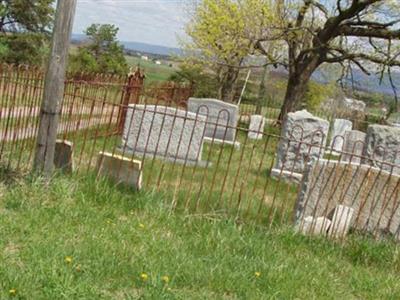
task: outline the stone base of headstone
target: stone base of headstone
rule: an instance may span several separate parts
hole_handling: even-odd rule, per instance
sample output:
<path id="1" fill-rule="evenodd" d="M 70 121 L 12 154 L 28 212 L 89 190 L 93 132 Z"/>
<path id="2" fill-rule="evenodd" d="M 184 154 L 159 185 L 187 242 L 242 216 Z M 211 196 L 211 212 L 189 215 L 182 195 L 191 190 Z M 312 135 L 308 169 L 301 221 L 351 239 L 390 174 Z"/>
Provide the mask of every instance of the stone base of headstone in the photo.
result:
<path id="1" fill-rule="evenodd" d="M 302 174 L 285 170 L 272 168 L 274 169 L 271 170 L 271 176 L 277 179 L 280 179 L 286 182 L 294 184 L 300 184 L 302 180 L 303 176 Z"/>
<path id="2" fill-rule="evenodd" d="M 229 146 L 233 146 L 236 149 L 240 149 L 241 145 L 239 142 L 235 141 L 234 142 L 226 140 L 219 139 L 213 138 L 205 137 L 204 136 L 203 141 L 210 144 L 215 144 L 219 145 L 221 144 Z"/>
<path id="3" fill-rule="evenodd" d="M 208 161 L 202 160 L 181 159 L 179 158 L 157 154 L 151 152 L 147 152 L 145 153 L 141 151 L 137 150 L 133 151 L 132 149 L 126 147 L 120 146 L 121 147 L 117 147 L 117 151 L 121 153 L 126 156 L 130 157 L 135 156 L 142 159 L 145 158 L 152 159 L 154 158 L 166 161 L 170 163 L 176 163 L 182 165 L 191 166 L 195 166 L 203 168 L 212 166 L 212 163 Z"/>
<path id="4" fill-rule="evenodd" d="M 328 232 L 328 236 L 332 238 L 342 238 L 346 237 L 348 232 L 349 232 L 351 225 L 352 217 L 353 219 L 354 210 L 353 208 L 342 205 L 338 205 L 333 212 L 332 220 L 331 225 Z"/>
<path id="5" fill-rule="evenodd" d="M 55 152 L 54 159 L 54 165 L 56 169 L 60 169 L 62 171 L 66 173 L 72 173 L 74 169 L 73 156 L 73 143 L 69 141 L 65 140 L 56 140 Z"/>
<path id="6" fill-rule="evenodd" d="M 324 217 L 312 218 L 314 217 L 310 216 L 305 218 L 296 225 L 296 231 L 304 235 L 326 235 L 331 224 L 331 220 L 328 219 Z"/>
<path id="7" fill-rule="evenodd" d="M 100 152 L 98 157 L 97 166 L 97 170 L 98 176 L 103 176 L 111 178 L 113 180 L 118 184 L 123 184 L 132 187 L 137 190 L 140 190 L 142 186 L 142 172 L 141 168 L 142 164 L 141 161 L 129 159 L 129 158 L 118 155 L 105 152 Z"/>

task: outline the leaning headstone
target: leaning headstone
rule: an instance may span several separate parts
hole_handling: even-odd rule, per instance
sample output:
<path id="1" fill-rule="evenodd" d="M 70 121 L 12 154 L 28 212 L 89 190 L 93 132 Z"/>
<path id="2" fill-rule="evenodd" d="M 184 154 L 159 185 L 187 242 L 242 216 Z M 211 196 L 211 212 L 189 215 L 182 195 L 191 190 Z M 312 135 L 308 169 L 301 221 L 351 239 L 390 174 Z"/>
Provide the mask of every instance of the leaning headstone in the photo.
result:
<path id="1" fill-rule="evenodd" d="M 121 148 L 124 152 L 133 153 L 139 156 L 145 156 L 156 157 L 180 163 L 205 165 L 201 160 L 206 117 L 171 107 L 148 105 L 139 105 L 131 104 L 128 109 L 123 134 L 123 142 Z"/>
<path id="2" fill-rule="evenodd" d="M 56 140 L 55 152 L 54 157 L 54 165 L 56 169 L 59 169 L 67 173 L 72 173 L 74 168 L 73 159 L 73 143 L 69 141 L 65 140 Z"/>
<path id="3" fill-rule="evenodd" d="M 300 188 L 296 205 L 295 214 L 296 224 L 308 216 L 324 216 L 328 217 L 330 213 L 336 209 L 338 205 L 343 205 L 354 210 L 351 227 L 361 231 L 366 231 L 372 233 L 389 232 L 397 237 L 400 237 L 400 176 L 372 167 L 368 165 L 340 162 L 329 160 L 320 160 L 315 162 L 308 167 L 304 175 Z"/>
<path id="4" fill-rule="evenodd" d="M 333 212 L 332 221 L 331 225 L 328 232 L 328 236 L 334 238 L 344 238 L 350 230 L 352 218 L 353 218 L 354 210 L 353 208 L 342 205 L 338 205 Z"/>
<path id="5" fill-rule="evenodd" d="M 324 217 L 320 217 L 316 218 L 309 216 L 300 221 L 296 227 L 296 230 L 300 233 L 304 235 L 325 235 L 328 231 L 329 228 L 331 224 L 331 220 L 328 219 Z"/>
<path id="6" fill-rule="evenodd" d="M 188 103 L 188 111 L 197 114 L 207 117 L 207 122 L 205 134 L 206 138 L 223 140 L 225 141 L 234 142 L 236 137 L 236 130 L 238 119 L 239 109 L 237 105 L 225 102 L 215 99 L 189 98 Z"/>
<path id="7" fill-rule="evenodd" d="M 388 126 L 380 125 L 370 125 L 367 130 L 366 143 L 364 149 L 364 155 L 368 158 L 363 162 L 373 166 L 393 173 L 400 174 L 400 128 Z"/>
<path id="8" fill-rule="evenodd" d="M 264 130 L 265 124 L 265 120 L 264 116 L 260 115 L 252 115 L 250 118 L 250 122 L 248 136 L 249 139 L 258 140 L 262 139 L 263 137 Z"/>
<path id="9" fill-rule="evenodd" d="M 329 128 L 329 121 L 314 116 L 306 110 L 302 110 L 293 113 L 289 113 L 282 130 L 282 136 L 278 146 L 276 165 L 272 171 L 272 176 L 282 176 L 290 181 L 298 182 L 298 178 L 301 178 L 306 166 L 313 160 L 318 160 L 324 156 L 325 149 Z"/>
<path id="10" fill-rule="evenodd" d="M 363 132 L 355 130 L 350 130 L 352 131 L 347 131 L 344 136 L 343 154 L 342 155 L 341 159 L 343 162 L 347 162 L 360 163 L 361 161 L 361 157 L 363 154 L 363 150 L 366 138 L 366 134 Z"/>
<path id="11" fill-rule="evenodd" d="M 346 132 L 352 130 L 353 125 L 351 121 L 344 119 L 335 119 L 334 122 L 331 141 L 330 147 L 331 147 L 333 151 L 341 152 L 343 150 L 344 138 Z"/>
<path id="12" fill-rule="evenodd" d="M 123 184 L 135 188 L 136 190 L 140 190 L 142 186 L 142 178 L 141 161 L 131 159 L 118 155 L 105 152 L 100 152 L 98 157 L 97 166 L 97 171 L 99 176 L 103 176 L 108 177 L 115 181 L 118 184 Z"/>

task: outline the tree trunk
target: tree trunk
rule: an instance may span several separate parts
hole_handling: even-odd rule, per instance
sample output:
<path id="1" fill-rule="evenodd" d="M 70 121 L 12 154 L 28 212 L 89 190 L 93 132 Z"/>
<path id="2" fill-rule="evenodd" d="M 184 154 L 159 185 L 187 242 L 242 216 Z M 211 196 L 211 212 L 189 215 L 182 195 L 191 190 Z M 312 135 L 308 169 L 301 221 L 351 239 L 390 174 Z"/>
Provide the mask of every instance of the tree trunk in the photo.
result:
<path id="1" fill-rule="evenodd" d="M 231 67 L 230 66 L 225 74 L 225 75 L 221 81 L 221 83 L 219 91 L 219 96 L 222 101 L 229 102 L 233 102 L 236 90 L 236 84 L 238 77 L 239 70 L 235 68 Z"/>
<path id="2" fill-rule="evenodd" d="M 283 105 L 282 105 L 279 117 L 278 118 L 278 123 L 282 123 L 286 117 L 287 113 L 292 112 L 299 108 L 300 104 L 304 101 L 305 95 L 307 91 L 307 86 L 314 71 L 316 70 L 320 63 L 320 59 L 319 55 L 315 55 L 308 58 L 304 61 L 298 64 L 294 69 L 295 71 L 289 74 L 289 78 Z"/>

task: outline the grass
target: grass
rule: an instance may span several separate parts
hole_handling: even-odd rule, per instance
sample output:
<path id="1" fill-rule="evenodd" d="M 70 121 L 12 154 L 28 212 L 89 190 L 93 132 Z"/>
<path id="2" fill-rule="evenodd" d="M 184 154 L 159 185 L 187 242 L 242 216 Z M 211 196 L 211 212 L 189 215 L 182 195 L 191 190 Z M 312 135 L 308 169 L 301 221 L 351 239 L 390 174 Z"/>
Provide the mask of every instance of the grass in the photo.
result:
<path id="1" fill-rule="evenodd" d="M 311 239 L 296 235 L 288 228 L 270 229 L 238 225 L 232 220 L 220 219 L 216 214 L 206 216 L 171 214 L 161 194 L 144 192 L 136 193 L 103 180 L 98 180 L 90 174 L 67 177 L 57 176 L 48 187 L 35 177 L 1 184 L 0 221 L 0 299 L 222 299 L 398 299 L 400 295 L 400 285 L 398 278 L 400 263 L 399 248 L 394 244 L 376 242 L 353 235 L 343 246 L 323 239 Z M 162 276 L 168 276 L 169 282 L 163 282 Z M 147 281 L 143 280 L 142 274 L 147 274 Z M 15 288 L 15 296 L 9 295 Z"/>
<path id="2" fill-rule="evenodd" d="M 146 61 L 134 56 L 126 56 L 126 60 L 127 60 L 129 66 L 133 66 L 134 67 L 139 66 L 144 69 L 146 76 L 146 82 L 161 81 L 168 81 L 170 77 L 176 70 L 175 68 L 165 65 L 158 65 L 156 64 L 152 61 Z"/>

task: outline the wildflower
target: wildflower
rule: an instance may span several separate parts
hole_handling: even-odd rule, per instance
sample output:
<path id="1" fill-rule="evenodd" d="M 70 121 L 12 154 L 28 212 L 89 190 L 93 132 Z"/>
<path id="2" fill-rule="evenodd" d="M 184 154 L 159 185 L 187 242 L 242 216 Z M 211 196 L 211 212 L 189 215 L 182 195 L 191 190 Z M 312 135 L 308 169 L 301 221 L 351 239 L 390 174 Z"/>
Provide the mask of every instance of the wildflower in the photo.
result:
<path id="1" fill-rule="evenodd" d="M 168 284 L 170 279 L 169 278 L 168 276 L 162 276 L 161 279 L 165 284 Z"/>
<path id="2" fill-rule="evenodd" d="M 17 290 L 13 288 L 14 289 L 10 289 L 9 292 L 10 296 L 15 296 L 17 292 Z"/>
<path id="3" fill-rule="evenodd" d="M 147 281 L 148 279 L 148 275 L 146 273 L 142 273 L 140 276 L 140 277 L 142 280 L 143 281 Z"/>
<path id="4" fill-rule="evenodd" d="M 72 263 L 73 259 L 71 256 L 66 256 L 65 258 L 65 262 L 69 264 Z"/>
<path id="5" fill-rule="evenodd" d="M 77 272 L 81 272 L 81 265 L 77 265 L 75 269 L 76 269 Z"/>
<path id="6" fill-rule="evenodd" d="M 141 223 L 140 222 L 139 227 L 142 229 L 146 228 L 145 227 L 145 225 Z"/>
<path id="7" fill-rule="evenodd" d="M 261 276 L 261 272 L 256 272 L 254 273 L 256 278 L 259 278 Z"/>

